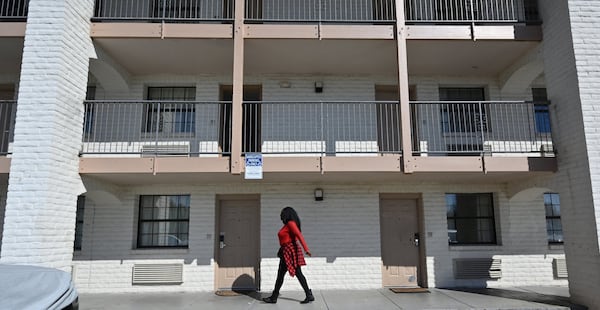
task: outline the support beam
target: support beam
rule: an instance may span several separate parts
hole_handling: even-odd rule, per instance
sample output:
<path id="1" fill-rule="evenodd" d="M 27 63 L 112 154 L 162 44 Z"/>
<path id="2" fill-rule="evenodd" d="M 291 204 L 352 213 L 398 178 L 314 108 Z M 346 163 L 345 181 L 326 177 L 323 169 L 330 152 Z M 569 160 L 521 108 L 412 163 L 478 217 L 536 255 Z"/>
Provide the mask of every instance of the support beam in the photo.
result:
<path id="1" fill-rule="evenodd" d="M 231 174 L 241 174 L 243 162 L 242 153 L 242 144 L 243 128 L 242 124 L 243 118 L 243 95 L 244 73 L 244 11 L 245 0 L 235 0 L 234 38 L 233 81 L 232 108 L 232 116 L 231 159 Z"/>
<path id="2" fill-rule="evenodd" d="M 410 111 L 409 98 L 407 54 L 405 17 L 403 0 L 396 5 L 396 22 L 398 75 L 400 111 L 401 129 L 401 137 L 402 153 L 403 169 L 405 173 L 412 173 L 412 149 L 411 132 Z"/>

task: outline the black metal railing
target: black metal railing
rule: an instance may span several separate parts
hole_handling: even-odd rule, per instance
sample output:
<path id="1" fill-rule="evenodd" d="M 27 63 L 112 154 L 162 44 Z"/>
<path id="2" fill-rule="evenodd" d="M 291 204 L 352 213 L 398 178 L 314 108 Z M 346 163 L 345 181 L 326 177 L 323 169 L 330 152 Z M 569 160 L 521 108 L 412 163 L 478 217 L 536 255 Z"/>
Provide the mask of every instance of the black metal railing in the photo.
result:
<path id="1" fill-rule="evenodd" d="M 349 23 L 390 23 L 396 21 L 395 10 L 395 0 L 246 0 L 245 20 L 249 22 L 302 22 Z"/>
<path id="2" fill-rule="evenodd" d="M 405 0 L 405 7 L 406 23 L 420 23 L 441 24 L 448 23 L 508 23 L 539 22 L 539 15 L 537 9 L 537 1 L 533 0 L 429 0 Z"/>
<path id="3" fill-rule="evenodd" d="M 12 144 L 14 137 L 14 131 L 16 108 L 16 101 L 6 101 L 0 100 L 0 156 L 5 156 L 12 153 Z"/>
<path id="4" fill-rule="evenodd" d="M 123 156 L 214 156 L 225 155 L 230 152 L 231 114 L 227 112 L 230 108 L 231 102 L 162 101 L 85 101 L 84 133 L 81 155 L 92 155 L 109 154 Z"/>
<path id="5" fill-rule="evenodd" d="M 0 20 L 22 20 L 27 18 L 29 2 L 29 0 L 2 0 L 0 3 Z"/>
<path id="6" fill-rule="evenodd" d="M 518 101 L 446 101 L 424 102 L 410 102 L 413 146 L 413 151 L 422 156 L 449 156 L 454 155 L 477 156 L 485 155 L 504 156 L 513 156 L 517 154 L 528 156 L 554 156 L 548 104 Z"/>
<path id="7" fill-rule="evenodd" d="M 264 154 L 298 154 L 320 156 L 357 156 L 374 155 L 388 153 L 401 153 L 399 109 L 398 101 L 354 101 L 276 102 L 265 102 L 244 102 L 243 113 L 243 152 L 260 152 Z"/>
<path id="8" fill-rule="evenodd" d="M 233 21 L 234 4 L 234 0 L 96 0 L 93 20 L 98 21 L 143 21 L 188 22 L 217 21 L 228 22 Z"/>

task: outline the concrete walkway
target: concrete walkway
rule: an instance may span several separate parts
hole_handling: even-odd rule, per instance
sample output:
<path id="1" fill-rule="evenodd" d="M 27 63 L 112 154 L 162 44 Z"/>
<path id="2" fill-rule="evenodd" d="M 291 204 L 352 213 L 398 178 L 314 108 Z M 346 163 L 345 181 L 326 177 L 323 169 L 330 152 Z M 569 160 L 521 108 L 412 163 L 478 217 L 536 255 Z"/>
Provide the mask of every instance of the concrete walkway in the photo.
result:
<path id="1" fill-rule="evenodd" d="M 293 291 L 283 291 L 276 305 L 262 303 L 261 298 L 270 295 L 266 293 L 252 293 L 244 295 L 222 297 L 209 292 L 197 293 L 141 293 L 119 294 L 80 294 L 80 309 L 84 310 L 115 309 L 142 309 L 146 310 L 169 309 L 200 309 L 204 310 L 223 309 L 300 309 L 304 310 L 313 309 L 332 309 L 347 310 L 358 309 L 362 310 L 409 309 L 568 309 L 583 310 L 587 308 L 570 304 L 568 297 L 568 289 L 564 287 L 518 287 L 507 289 L 478 289 L 474 290 L 442 289 L 432 289 L 427 293 L 394 293 L 387 289 L 369 290 L 333 290 L 315 291 L 315 302 L 307 305 L 302 305 L 298 302 L 304 298 L 303 292 Z"/>

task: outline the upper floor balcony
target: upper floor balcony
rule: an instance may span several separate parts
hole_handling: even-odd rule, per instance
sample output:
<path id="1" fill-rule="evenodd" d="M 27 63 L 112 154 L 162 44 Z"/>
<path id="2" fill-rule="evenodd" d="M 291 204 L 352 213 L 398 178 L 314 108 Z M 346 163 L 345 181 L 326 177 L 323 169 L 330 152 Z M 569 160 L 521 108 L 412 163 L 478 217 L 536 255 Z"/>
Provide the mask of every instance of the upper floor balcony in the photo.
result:
<path id="1" fill-rule="evenodd" d="M 263 155 L 264 171 L 268 173 L 286 172 L 326 174 L 345 173 L 401 173 L 403 156 L 411 156 L 411 172 L 451 172 L 492 173 L 553 171 L 554 155 L 547 103 L 512 101 L 457 102 L 449 101 L 425 102 L 415 101 L 410 104 L 411 153 L 403 152 L 402 119 L 399 103 L 395 101 L 314 101 L 310 102 L 288 101 L 244 101 L 242 124 L 232 124 L 231 102 L 163 101 L 86 101 L 81 173 L 168 172 L 228 173 L 233 136 L 239 129 L 242 154 L 259 153 Z"/>
<path id="2" fill-rule="evenodd" d="M 246 23 L 271 23 L 275 22 L 294 23 L 394 23 L 396 19 L 396 0 L 245 0 L 244 17 Z M 452 1 L 430 0 L 404 0 L 405 19 L 407 23 L 515 23 L 539 22 L 536 1 L 528 0 L 464 0 Z M 134 21 L 187 23 L 194 22 L 232 22 L 234 18 L 234 0 L 97 0 L 94 15 L 94 21 Z"/>
<path id="3" fill-rule="evenodd" d="M 536 1 L 530 0 L 462 0 L 452 1 L 430 0 L 405 0 L 403 10 L 397 9 L 395 0 L 243 0 L 244 37 L 249 38 L 355 38 L 394 39 L 398 12 L 404 11 L 405 23 L 411 25 L 407 29 L 410 38 L 422 39 L 425 34 L 432 35 L 428 27 L 423 30 L 422 25 L 449 25 L 475 27 L 482 25 L 522 25 L 540 23 Z M 151 30 L 159 26 L 136 26 L 151 32 L 160 33 L 161 37 L 173 35 L 178 36 L 176 27 L 168 24 L 187 24 L 186 29 L 201 29 L 189 24 L 212 25 L 212 29 L 221 29 L 215 37 L 232 36 L 232 28 L 224 25 L 233 23 L 235 15 L 235 0 L 97 0 L 93 20 L 95 24 L 91 35 L 104 36 L 110 31 L 119 32 L 106 25 L 97 22 L 160 23 L 159 30 Z M 458 28 L 449 31 L 455 35 L 464 32 L 464 28 Z M 498 37 L 498 30 L 493 31 Z M 118 27 L 134 27 L 122 25 Z"/>

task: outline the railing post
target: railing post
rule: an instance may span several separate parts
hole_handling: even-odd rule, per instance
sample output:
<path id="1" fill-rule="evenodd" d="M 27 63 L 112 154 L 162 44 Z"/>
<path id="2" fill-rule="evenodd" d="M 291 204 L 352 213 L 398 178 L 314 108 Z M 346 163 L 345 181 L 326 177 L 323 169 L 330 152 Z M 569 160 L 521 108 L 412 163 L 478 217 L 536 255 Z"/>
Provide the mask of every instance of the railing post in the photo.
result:
<path id="1" fill-rule="evenodd" d="M 475 23 L 474 4 L 474 0 L 469 0 L 470 2 L 470 16 L 471 34 L 472 40 L 476 41 L 475 36 Z"/>
<path id="2" fill-rule="evenodd" d="M 323 152 L 326 152 L 323 147 L 325 135 L 324 137 L 324 112 L 323 105 L 324 105 L 323 101 L 320 101 L 320 133 L 321 135 L 320 140 L 321 152 L 321 156 L 324 156 Z"/>
<path id="3" fill-rule="evenodd" d="M 155 152 L 155 156 L 157 155 L 158 145 L 158 141 L 160 125 L 161 107 L 161 102 L 158 102 L 157 107 L 156 126 L 155 135 L 155 139 L 154 144 L 155 142 L 155 149 L 154 147 Z"/>
<path id="4" fill-rule="evenodd" d="M 480 133 L 480 139 L 482 147 L 481 155 L 483 156 L 485 152 L 484 151 L 484 144 L 485 140 L 484 135 L 484 125 L 483 120 L 484 122 L 483 113 L 483 105 L 481 101 L 479 101 L 478 104 L 479 125 L 479 127 L 478 129 Z"/>

